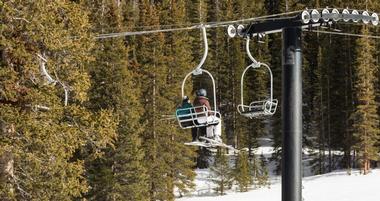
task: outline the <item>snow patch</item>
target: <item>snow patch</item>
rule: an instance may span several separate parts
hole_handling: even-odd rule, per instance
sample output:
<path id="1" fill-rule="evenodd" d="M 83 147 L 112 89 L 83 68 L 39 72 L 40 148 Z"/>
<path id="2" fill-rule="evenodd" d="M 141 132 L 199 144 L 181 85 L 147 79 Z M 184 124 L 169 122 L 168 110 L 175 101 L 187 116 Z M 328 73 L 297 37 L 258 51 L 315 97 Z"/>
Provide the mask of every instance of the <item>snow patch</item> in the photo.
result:
<path id="1" fill-rule="evenodd" d="M 303 178 L 303 196 L 305 201 L 378 201 L 380 196 L 379 185 L 380 187 L 380 169 L 376 169 L 367 175 L 361 175 L 359 171 L 356 170 L 351 172 L 351 175 L 347 175 L 347 171 L 338 171 L 327 174 L 307 177 Z M 271 185 L 270 189 L 266 188 L 251 190 L 248 192 L 241 193 L 234 191 L 227 192 L 227 195 L 221 196 L 214 195 L 212 188 L 214 185 L 211 181 L 207 181 L 210 174 L 208 170 L 196 170 L 197 174 L 196 185 L 197 183 L 197 190 L 192 193 L 191 197 L 187 197 L 176 199 L 182 201 L 250 201 L 254 200 L 277 201 L 281 201 L 281 186 L 280 177 L 271 178 Z"/>

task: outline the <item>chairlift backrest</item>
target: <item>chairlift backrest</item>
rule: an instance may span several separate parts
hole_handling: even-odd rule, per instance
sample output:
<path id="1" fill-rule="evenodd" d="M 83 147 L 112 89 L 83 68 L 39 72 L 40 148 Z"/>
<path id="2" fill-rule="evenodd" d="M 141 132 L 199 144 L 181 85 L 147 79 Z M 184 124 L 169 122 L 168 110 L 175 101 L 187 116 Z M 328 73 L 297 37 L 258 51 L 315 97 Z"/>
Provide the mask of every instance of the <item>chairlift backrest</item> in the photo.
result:
<path id="1" fill-rule="evenodd" d="M 241 104 L 244 105 L 244 78 L 246 73 L 250 68 L 254 69 L 256 68 L 260 68 L 262 66 L 266 67 L 269 73 L 270 77 L 270 83 L 269 100 L 272 101 L 273 99 L 273 75 L 271 70 L 269 66 L 263 63 L 258 63 L 256 67 L 254 64 L 249 65 L 249 66 L 245 67 L 247 68 L 243 71 L 241 78 Z"/>

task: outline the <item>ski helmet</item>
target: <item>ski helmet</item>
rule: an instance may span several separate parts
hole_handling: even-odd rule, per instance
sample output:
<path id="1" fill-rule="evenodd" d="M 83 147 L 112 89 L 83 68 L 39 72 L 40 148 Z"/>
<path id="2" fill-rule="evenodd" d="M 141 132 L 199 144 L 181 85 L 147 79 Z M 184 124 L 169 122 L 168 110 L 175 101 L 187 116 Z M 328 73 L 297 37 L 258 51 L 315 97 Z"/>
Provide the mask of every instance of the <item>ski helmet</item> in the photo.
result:
<path id="1" fill-rule="evenodd" d="M 207 96 L 207 91 L 204 89 L 199 89 L 196 94 L 198 96 Z"/>

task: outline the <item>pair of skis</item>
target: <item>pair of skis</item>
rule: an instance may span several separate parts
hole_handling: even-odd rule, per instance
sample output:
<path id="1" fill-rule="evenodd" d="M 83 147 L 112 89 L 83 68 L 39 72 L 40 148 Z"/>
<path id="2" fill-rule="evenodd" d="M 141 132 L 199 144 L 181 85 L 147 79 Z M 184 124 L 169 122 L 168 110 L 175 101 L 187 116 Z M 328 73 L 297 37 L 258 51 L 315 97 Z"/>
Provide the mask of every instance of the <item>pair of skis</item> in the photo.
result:
<path id="1" fill-rule="evenodd" d="M 196 146 L 208 148 L 213 148 L 220 147 L 229 149 L 233 151 L 237 152 L 239 151 L 230 145 L 227 145 L 222 142 L 217 141 L 206 137 L 200 136 L 199 139 L 204 141 L 196 141 L 185 143 L 183 144 L 191 146 Z"/>

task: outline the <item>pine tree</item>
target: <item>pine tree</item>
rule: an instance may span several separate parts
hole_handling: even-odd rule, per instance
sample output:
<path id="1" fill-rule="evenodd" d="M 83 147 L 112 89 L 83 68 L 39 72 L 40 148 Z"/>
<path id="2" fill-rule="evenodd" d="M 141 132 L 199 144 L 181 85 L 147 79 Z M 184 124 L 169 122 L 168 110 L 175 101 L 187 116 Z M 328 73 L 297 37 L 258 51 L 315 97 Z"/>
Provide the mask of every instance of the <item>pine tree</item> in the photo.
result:
<path id="1" fill-rule="evenodd" d="M 232 53 L 230 45 L 232 41 L 225 34 L 225 29 L 215 29 L 215 32 L 211 32 L 212 36 L 209 39 L 213 45 L 210 49 L 209 54 L 212 55 L 211 60 L 213 60 L 212 65 L 207 65 L 206 68 L 211 68 L 217 82 L 217 102 L 219 111 L 223 116 L 222 121 L 224 129 L 223 136 L 226 136 L 224 142 L 228 144 L 234 144 L 236 120 L 236 109 L 234 106 L 236 87 L 234 78 L 236 69 L 232 61 L 234 59 L 230 54 Z M 233 4 L 229 1 L 213 1 L 211 5 L 214 11 L 210 13 L 213 21 L 218 21 L 231 20 L 233 16 L 232 9 Z"/>
<path id="2" fill-rule="evenodd" d="M 376 58 L 375 63 L 377 67 L 377 77 L 379 78 L 380 76 L 380 70 L 379 66 L 380 62 L 380 51 L 376 51 Z M 377 78 L 376 89 L 376 99 L 378 106 L 380 102 L 380 79 L 378 79 Z M 369 9 L 378 10 L 380 9 L 380 2 L 371 0 L 371 5 L 370 3 Z M 376 39 L 375 48 L 377 50 L 379 50 L 379 43 Z M 378 107 L 378 116 L 380 116 L 380 107 Z M 377 143 L 377 146 L 380 147 L 380 138 Z M 380 126 L 380 121 L 379 123 L 379 128 Z"/>
<path id="3" fill-rule="evenodd" d="M 281 152 L 282 142 L 281 114 L 281 102 L 282 104 L 281 96 L 281 92 L 282 88 L 281 87 L 282 65 L 280 57 L 282 40 L 280 35 L 272 35 L 274 34 L 268 36 L 268 46 L 270 58 L 271 58 L 269 62 L 272 70 L 273 76 L 273 83 L 274 97 L 278 98 L 279 104 L 277 108 L 276 114 L 272 116 L 270 121 L 272 129 L 271 137 L 273 141 L 273 146 L 275 151 L 272 155 L 271 160 L 276 163 L 276 173 L 280 175 L 281 169 L 281 158 L 282 150 Z M 265 0 L 265 9 L 267 14 L 272 14 L 284 12 L 286 7 L 281 4 L 285 1 L 275 0 Z"/>
<path id="4" fill-rule="evenodd" d="M 249 166 L 251 177 L 251 183 L 249 183 L 255 187 L 253 188 L 258 188 L 260 187 L 258 183 L 259 183 L 259 179 L 261 174 L 260 167 L 260 162 L 257 157 L 256 155 L 253 155 L 249 157 Z"/>
<path id="5" fill-rule="evenodd" d="M 165 73 L 167 68 L 163 65 L 165 62 L 163 52 L 164 38 L 162 33 L 145 36 L 136 37 L 138 42 L 136 48 L 137 61 L 139 66 L 137 73 L 140 74 L 140 82 L 142 82 L 142 93 L 140 99 L 145 109 L 144 113 L 141 114 L 143 122 L 150 129 L 145 129 L 143 132 L 143 147 L 145 156 L 144 157 L 144 165 L 147 169 L 148 195 L 149 200 L 167 200 L 169 195 L 167 189 L 168 182 L 167 177 L 167 171 L 169 168 L 166 160 L 161 157 L 165 151 L 164 151 L 163 147 L 168 139 L 168 133 L 165 132 L 166 124 L 159 124 L 160 112 L 160 106 L 163 102 L 165 98 L 160 95 L 161 83 L 165 81 Z M 139 24 L 142 26 L 154 26 L 159 24 L 159 19 L 157 7 L 152 3 L 148 1 L 141 1 L 139 4 Z"/>
<path id="6" fill-rule="evenodd" d="M 102 154 L 102 148 L 111 145 L 115 136 L 116 124 L 113 117 L 108 110 L 100 110 L 94 113 L 87 109 L 85 104 L 88 99 L 87 92 L 90 86 L 90 80 L 88 72 L 88 65 L 93 59 L 91 52 L 93 45 L 90 33 L 90 25 L 87 19 L 87 12 L 83 11 L 80 5 L 74 2 L 59 1 L 49 2 L 42 1 L 26 2 L 8 2 L 1 3 L 2 9 L 0 16 L 2 23 L 0 46 L 1 57 L 0 80 L 0 120 L 1 124 L 0 157 L 8 166 L 4 180 L 0 181 L 0 196 L 5 200 L 72 200 L 81 197 L 88 189 L 88 185 L 85 179 L 85 171 L 84 160 L 76 155 L 90 147 L 92 152 L 89 156 L 96 157 Z M 66 97 L 64 90 L 69 93 Z"/>
<path id="7" fill-rule="evenodd" d="M 185 192 L 193 186 L 192 181 L 195 175 L 191 169 L 194 166 L 191 160 L 194 156 L 193 151 L 190 147 L 187 147 L 182 143 L 190 140 L 189 134 L 179 130 L 176 122 L 167 121 L 162 119 L 163 115 L 173 114 L 178 104 L 182 98 L 178 96 L 181 86 L 179 82 L 188 71 L 191 61 L 187 40 L 189 39 L 187 34 L 183 32 L 169 34 L 157 34 L 138 37 L 138 43 L 136 47 L 138 65 L 142 66 L 136 71 L 142 75 L 141 80 L 143 82 L 141 99 L 146 110 L 142 116 L 146 124 L 150 128 L 143 132 L 144 139 L 143 144 L 145 155 L 144 161 L 148 171 L 149 200 L 174 200 L 174 188 L 177 187 L 181 192 Z M 139 5 L 139 24 L 149 26 L 157 26 L 160 24 L 181 23 L 186 21 L 183 1 L 164 1 L 159 4 L 142 0 Z M 179 151 L 183 154 L 178 155 Z"/>
<path id="8" fill-rule="evenodd" d="M 379 129 L 379 118 L 377 112 L 377 106 L 375 100 L 374 82 L 376 81 L 375 73 L 376 71 L 375 62 L 372 53 L 375 51 L 373 43 L 370 39 L 364 38 L 357 39 L 357 57 L 355 69 L 356 79 L 354 85 L 356 97 L 356 102 L 354 112 L 350 115 L 353 122 L 352 126 L 356 143 L 353 147 L 357 150 L 362 169 L 365 175 L 369 173 L 370 167 L 370 160 L 378 160 L 378 147 L 375 146 L 379 139 L 380 130 Z M 368 27 L 363 27 L 361 33 L 366 34 L 370 33 Z"/>
<path id="9" fill-rule="evenodd" d="M 167 102 L 165 108 L 159 110 L 162 112 L 172 113 L 183 98 L 179 96 L 181 90 L 182 78 L 193 69 L 194 63 L 193 65 L 190 49 L 191 38 L 187 32 L 176 32 L 176 33 L 165 34 L 165 44 L 163 51 L 167 60 L 167 67 L 165 89 L 163 89 L 161 95 L 165 97 Z M 167 163 L 169 164 L 168 177 L 169 184 L 167 187 L 170 194 L 170 199 L 174 199 L 174 188 L 178 189 L 180 194 L 185 193 L 194 187 L 193 181 L 195 174 L 192 169 L 194 165 L 193 161 L 191 159 L 195 157 L 194 149 L 183 144 L 183 142 L 187 142 L 191 140 L 190 130 L 183 130 L 178 127 L 177 122 L 170 121 L 172 122 L 164 122 L 168 124 L 166 132 L 171 135 L 167 136 L 170 140 L 166 140 L 168 144 L 163 146 L 167 149 L 164 152 L 168 159 Z M 181 0 L 176 1 L 163 1 L 160 7 L 160 24 L 183 24 L 187 22 L 186 14 L 185 1 Z M 191 90 L 192 85 L 189 81 L 185 87 L 187 92 Z M 183 154 L 178 155 L 179 151 Z"/>
<path id="10" fill-rule="evenodd" d="M 232 175 L 233 173 L 229 163 L 229 158 L 222 150 L 218 150 L 218 151 L 215 157 L 215 160 L 212 167 L 210 169 L 212 174 L 213 182 L 218 186 L 214 189 L 221 194 L 219 195 L 224 195 L 226 190 L 227 189 L 231 187 L 233 179 Z"/>
<path id="11" fill-rule="evenodd" d="M 234 171 L 234 179 L 238 184 L 239 188 L 241 192 L 245 192 L 248 191 L 248 187 L 252 184 L 252 180 L 250 172 L 249 164 L 248 155 L 246 152 L 242 151 L 240 151 L 237 157 L 235 166 Z"/>
<path id="12" fill-rule="evenodd" d="M 109 108 L 113 110 L 114 114 L 118 116 L 118 137 L 115 143 L 114 147 L 107 149 L 107 154 L 102 158 L 88 163 L 89 169 L 91 173 L 89 179 L 92 185 L 91 191 L 88 196 L 93 198 L 105 200 L 147 200 L 146 175 L 146 170 L 142 163 L 143 157 L 144 156 L 141 148 L 141 133 L 144 127 L 140 123 L 140 114 L 144 112 L 138 98 L 140 94 L 139 87 L 134 81 L 135 77 L 130 68 L 128 57 L 128 50 L 122 38 L 114 38 L 112 39 L 105 39 L 97 41 L 97 48 L 93 51 L 97 58 L 93 63 L 91 71 L 93 84 L 90 101 L 91 107 L 95 110 L 102 108 Z M 120 4 L 116 2 L 103 2 L 99 4 L 95 4 L 88 2 L 87 8 L 92 10 L 91 20 L 94 26 L 94 30 L 98 32 L 107 31 L 124 31 L 124 22 L 123 15 L 124 11 L 134 6 L 124 3 Z"/>
<path id="13" fill-rule="evenodd" d="M 258 185 L 259 187 L 263 187 L 267 186 L 269 189 L 270 185 L 269 176 L 269 171 L 267 167 L 267 160 L 264 155 L 263 152 L 260 156 L 260 174 L 258 178 Z"/>

